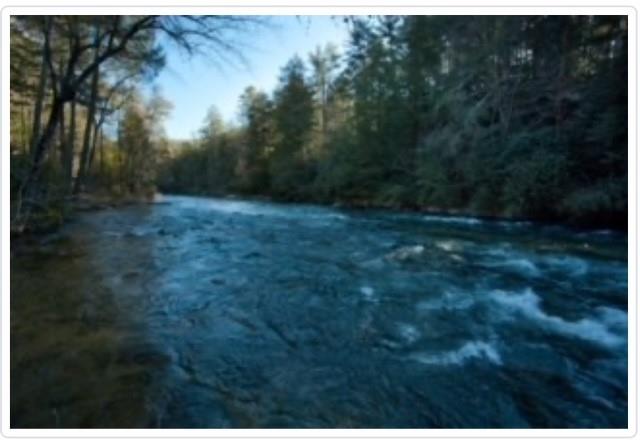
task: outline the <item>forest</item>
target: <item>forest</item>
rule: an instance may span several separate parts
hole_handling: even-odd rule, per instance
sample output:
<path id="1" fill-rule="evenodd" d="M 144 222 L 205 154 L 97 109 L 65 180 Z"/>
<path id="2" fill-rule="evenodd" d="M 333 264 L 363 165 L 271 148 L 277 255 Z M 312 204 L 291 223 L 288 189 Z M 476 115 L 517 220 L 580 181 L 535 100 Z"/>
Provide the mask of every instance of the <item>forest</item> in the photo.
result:
<path id="1" fill-rule="evenodd" d="M 11 238 L 3 339 L 9 353 L 2 434 L 29 435 L 24 429 L 122 429 L 113 435 L 131 435 L 123 429 L 201 429 L 263 429 L 266 436 L 285 429 L 411 429 L 421 435 L 440 435 L 446 429 L 546 429 L 606 430 L 617 435 L 634 435 L 633 324 L 635 281 L 629 281 L 628 196 L 628 61 L 628 15 L 376 16 L 67 15 L 63 16 L 10 16 L 10 156 Z M 166 80 L 173 69 L 184 77 L 183 83 Z M 281 24 L 281 47 L 270 41 Z M 187 62 L 206 62 L 200 70 L 186 69 Z"/>
<path id="2" fill-rule="evenodd" d="M 11 23 L 11 174 L 12 232 L 62 222 L 78 197 L 89 194 L 117 197 L 145 197 L 155 192 L 211 196 L 239 195 L 284 201 L 408 209 L 432 212 L 557 222 L 582 226 L 627 229 L 627 17 L 623 16 L 385 16 L 334 18 L 349 28 L 350 37 L 343 48 L 328 44 L 307 55 L 294 55 L 282 68 L 275 91 L 262 91 L 249 85 L 239 99 L 240 122 L 227 124 L 213 106 L 195 140 L 176 142 L 168 139 L 161 124 L 172 106 L 157 90 L 144 91 L 165 63 L 160 36 L 191 53 L 234 55 L 233 35 L 261 26 L 264 19 L 226 16 L 91 16 L 40 17 L 14 16 Z"/>

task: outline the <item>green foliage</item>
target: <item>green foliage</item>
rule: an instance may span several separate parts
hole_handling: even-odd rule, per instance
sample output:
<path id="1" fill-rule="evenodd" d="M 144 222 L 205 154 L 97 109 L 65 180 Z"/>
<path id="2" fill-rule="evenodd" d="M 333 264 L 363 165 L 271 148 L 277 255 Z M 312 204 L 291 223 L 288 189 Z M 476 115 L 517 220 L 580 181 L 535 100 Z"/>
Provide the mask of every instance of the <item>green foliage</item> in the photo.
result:
<path id="1" fill-rule="evenodd" d="M 627 217 L 627 202 L 628 198 L 626 185 L 627 177 L 621 178 L 602 180 L 589 187 L 585 187 L 578 189 L 564 197 L 560 204 L 561 208 L 570 219 L 577 222 L 584 221 L 590 221 L 604 226 L 608 226 L 615 222 L 620 222 L 623 227 Z"/>
<path id="2" fill-rule="evenodd" d="M 299 57 L 294 57 L 282 70 L 279 84 L 272 97 L 249 87 L 241 97 L 242 128 L 225 131 L 237 135 L 238 150 L 226 155 L 219 153 L 213 158 L 223 171 L 214 174 L 223 180 L 215 186 L 207 183 L 191 189 L 207 193 L 234 192 L 267 195 L 289 200 L 334 201 L 363 205 L 403 207 L 625 227 L 627 208 L 627 23 L 623 16 L 407 16 L 351 18 L 351 39 L 342 57 L 332 48 L 317 48 L 310 56 L 310 74 Z M 176 191 L 214 173 L 199 168 L 205 153 L 218 153 L 202 143 L 196 149 L 182 153 L 170 162 L 173 179 L 183 170 L 192 172 L 168 189 Z"/>
<path id="3" fill-rule="evenodd" d="M 273 104 L 266 94 L 252 87 L 248 87 L 240 98 L 242 118 L 245 126 L 245 144 L 240 171 L 239 186 L 241 191 L 252 194 L 256 194 L 268 190 L 270 186 L 269 167 L 269 153 L 273 151 L 275 131 L 273 117 Z"/>
<path id="4" fill-rule="evenodd" d="M 525 159 L 521 160 L 516 164 L 509 166 L 507 177 L 505 181 L 503 197 L 506 204 L 506 213 L 511 216 L 528 216 L 542 218 L 555 218 L 558 206 L 564 194 L 566 184 L 567 160 L 564 155 L 542 150 L 538 150 Z"/>
<path id="5" fill-rule="evenodd" d="M 286 199 L 293 199 L 302 198 L 305 183 L 310 179 L 307 164 L 310 159 L 310 143 L 314 121 L 314 109 L 313 92 L 306 79 L 306 68 L 302 59 L 296 56 L 289 61 L 282 71 L 280 78 L 280 83 L 274 95 L 274 120 L 276 135 L 274 147 L 269 166 L 272 193 Z"/>

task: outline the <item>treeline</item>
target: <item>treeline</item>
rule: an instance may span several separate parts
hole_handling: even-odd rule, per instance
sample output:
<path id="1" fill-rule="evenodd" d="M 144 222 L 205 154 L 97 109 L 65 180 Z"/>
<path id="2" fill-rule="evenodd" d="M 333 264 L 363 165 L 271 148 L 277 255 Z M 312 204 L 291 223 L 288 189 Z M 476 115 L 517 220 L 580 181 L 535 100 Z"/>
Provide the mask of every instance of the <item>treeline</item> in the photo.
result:
<path id="1" fill-rule="evenodd" d="M 142 94 L 164 64 L 164 50 L 159 43 L 161 38 L 190 54 L 215 53 L 230 58 L 236 56 L 234 35 L 250 32 L 253 25 L 262 22 L 259 18 L 235 16 L 12 16 L 10 24 L 11 160 L 11 228 L 13 233 L 58 223 L 64 218 L 72 202 L 85 190 L 113 196 L 145 196 L 155 191 L 157 164 L 168 148 L 161 124 L 170 107 L 157 91 Z"/>
<path id="2" fill-rule="evenodd" d="M 319 48 L 305 60 L 295 56 L 282 69 L 277 89 L 265 93 L 249 86 L 240 99 L 242 126 L 226 129 L 215 112 L 210 114 L 198 140 L 187 143 L 162 164 L 158 182 L 163 191 L 183 193 L 265 195 L 285 200 L 412 208 L 507 217 L 519 217 L 612 227 L 627 227 L 627 21 L 625 16 L 388 16 L 345 19 L 352 32 L 343 55 L 334 47 Z"/>

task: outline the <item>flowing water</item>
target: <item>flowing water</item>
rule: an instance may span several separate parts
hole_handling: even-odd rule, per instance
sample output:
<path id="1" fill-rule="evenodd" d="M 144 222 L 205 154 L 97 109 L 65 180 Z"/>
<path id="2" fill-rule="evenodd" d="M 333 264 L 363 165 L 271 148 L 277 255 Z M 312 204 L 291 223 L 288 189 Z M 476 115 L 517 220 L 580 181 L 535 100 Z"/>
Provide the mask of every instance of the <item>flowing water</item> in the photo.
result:
<path id="1" fill-rule="evenodd" d="M 33 249 L 16 251 L 11 258 L 11 427 L 219 428 L 223 427 L 378 428 L 627 427 L 627 236 L 608 232 L 577 232 L 558 227 L 376 211 L 347 211 L 322 207 L 166 196 L 163 202 L 84 214 Z"/>

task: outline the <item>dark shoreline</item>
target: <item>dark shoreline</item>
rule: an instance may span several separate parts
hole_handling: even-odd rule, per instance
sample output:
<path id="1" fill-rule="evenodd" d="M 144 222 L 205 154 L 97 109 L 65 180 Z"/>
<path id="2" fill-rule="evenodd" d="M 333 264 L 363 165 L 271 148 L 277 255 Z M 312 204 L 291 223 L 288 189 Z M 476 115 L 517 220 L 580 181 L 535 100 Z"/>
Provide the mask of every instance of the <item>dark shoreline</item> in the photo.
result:
<path id="1" fill-rule="evenodd" d="M 314 205 L 331 207 L 348 211 L 368 211 L 379 212 L 383 211 L 398 212 L 424 216 L 448 218 L 474 219 L 484 223 L 503 223 L 529 225 L 538 225 L 546 227 L 557 227 L 579 232 L 607 232 L 614 236 L 621 237 L 627 237 L 628 233 L 626 225 L 622 228 L 615 226 L 594 225 L 557 220 L 531 219 L 474 213 L 462 210 L 447 210 L 428 207 L 422 208 L 413 206 L 385 205 L 380 203 L 339 201 L 309 201 L 284 199 L 263 195 L 237 194 L 207 194 L 159 192 L 152 196 L 138 196 L 115 197 L 101 195 L 85 194 L 71 201 L 69 210 L 61 221 L 54 224 L 32 226 L 21 232 L 11 230 L 10 239 L 10 251 L 34 244 L 40 244 L 49 236 L 55 233 L 67 223 L 72 221 L 80 213 L 104 210 L 144 204 L 151 205 L 157 205 L 162 204 L 162 195 L 189 196 L 193 197 L 235 200 L 248 200 L 266 203 L 301 205 Z"/>
<path id="2" fill-rule="evenodd" d="M 38 221 L 20 229 L 12 227 L 10 229 L 10 249 L 13 253 L 15 243 L 23 244 L 36 243 L 48 236 L 55 233 L 61 228 L 74 219 L 78 214 L 103 210 L 119 208 L 142 204 L 158 204 L 155 200 L 155 196 L 122 196 L 124 197 L 95 194 L 83 194 L 76 197 L 70 198 L 66 208 L 60 211 L 60 218 L 53 221 Z"/>
<path id="3" fill-rule="evenodd" d="M 221 194 L 196 193 L 168 192 L 159 191 L 159 195 L 171 195 L 234 200 L 250 200 L 259 202 L 280 204 L 313 205 L 333 207 L 338 209 L 364 211 L 388 211 L 409 213 L 417 215 L 448 218 L 461 218 L 476 219 L 484 223 L 507 223 L 548 226 L 555 226 L 579 232 L 592 232 L 605 231 L 627 237 L 628 232 L 628 225 L 602 225 L 584 222 L 572 222 L 560 219 L 540 219 L 520 217 L 515 217 L 476 213 L 466 210 L 444 209 L 429 207 L 390 205 L 379 203 L 352 201 L 344 201 L 316 200 L 318 201 L 284 199 L 266 195 L 238 194 L 239 193 Z"/>

